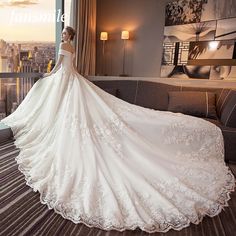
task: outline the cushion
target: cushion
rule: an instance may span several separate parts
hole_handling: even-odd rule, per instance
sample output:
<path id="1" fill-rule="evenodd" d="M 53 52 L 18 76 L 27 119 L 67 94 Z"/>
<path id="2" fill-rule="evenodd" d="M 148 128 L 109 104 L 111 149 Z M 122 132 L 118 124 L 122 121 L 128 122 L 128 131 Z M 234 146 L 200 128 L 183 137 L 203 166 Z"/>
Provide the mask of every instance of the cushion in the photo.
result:
<path id="1" fill-rule="evenodd" d="M 207 118 L 217 119 L 216 109 L 215 102 L 215 93 L 210 92 L 188 91 L 173 91 L 168 93 L 169 97 L 168 110 L 174 112 L 179 112 L 184 114 Z"/>
<path id="2" fill-rule="evenodd" d="M 236 90 L 229 90 L 229 91 L 225 97 L 221 107 L 221 117 L 220 117 L 222 124 L 223 124 L 228 127 L 232 127 L 236 128 Z"/>

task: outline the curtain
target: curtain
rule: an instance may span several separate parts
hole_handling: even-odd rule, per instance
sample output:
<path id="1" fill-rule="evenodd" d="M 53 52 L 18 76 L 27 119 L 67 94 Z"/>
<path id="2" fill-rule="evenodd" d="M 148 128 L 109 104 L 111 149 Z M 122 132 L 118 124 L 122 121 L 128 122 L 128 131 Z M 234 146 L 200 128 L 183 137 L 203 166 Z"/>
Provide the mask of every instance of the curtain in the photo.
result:
<path id="1" fill-rule="evenodd" d="M 76 64 L 78 72 L 84 76 L 95 75 L 95 69 L 96 47 L 96 0 L 73 0 L 71 7 L 71 17 L 70 22 L 72 27 L 74 27 L 77 31 L 74 44 L 76 51 Z"/>

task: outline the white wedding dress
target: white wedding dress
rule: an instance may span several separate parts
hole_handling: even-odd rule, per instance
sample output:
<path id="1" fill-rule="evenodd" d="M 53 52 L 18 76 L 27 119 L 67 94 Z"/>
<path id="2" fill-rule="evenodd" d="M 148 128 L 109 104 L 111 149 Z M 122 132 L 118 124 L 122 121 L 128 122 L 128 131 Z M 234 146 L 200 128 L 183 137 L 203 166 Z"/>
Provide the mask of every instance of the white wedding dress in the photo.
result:
<path id="1" fill-rule="evenodd" d="M 24 174 L 28 185 L 35 191 L 40 191 L 40 201 L 74 223 L 83 223 L 90 227 L 96 227 L 106 230 L 114 229 L 120 231 L 127 229 L 134 229 L 138 227 L 147 232 L 165 232 L 172 228 L 178 230 L 188 226 L 191 222 L 197 224 L 201 221 L 204 215 L 213 216 L 219 214 L 230 198 L 229 193 L 234 190 L 235 180 L 232 174 L 224 162 L 224 148 L 221 130 L 213 124 L 202 119 L 177 113 L 158 111 L 127 103 L 107 93 L 79 74 L 73 67 L 72 61 L 74 54 L 64 50 L 60 49 L 59 53 L 64 55 L 62 66 L 55 74 L 39 80 L 35 83 L 15 112 L 0 121 L 11 127 L 15 138 L 15 145 L 21 150 L 16 159 L 20 170 Z"/>

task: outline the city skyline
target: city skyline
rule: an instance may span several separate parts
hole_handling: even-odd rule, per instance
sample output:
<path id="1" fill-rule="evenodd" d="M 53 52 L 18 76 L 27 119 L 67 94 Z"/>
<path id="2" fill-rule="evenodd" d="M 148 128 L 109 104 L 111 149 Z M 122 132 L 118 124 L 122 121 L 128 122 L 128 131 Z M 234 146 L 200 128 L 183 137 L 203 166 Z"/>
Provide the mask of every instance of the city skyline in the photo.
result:
<path id="1" fill-rule="evenodd" d="M 71 0 L 65 0 L 65 14 L 62 15 L 61 9 L 56 9 L 56 0 L 0 0 L 0 73 L 5 72 L 10 72 L 17 73 L 21 72 L 26 73 L 32 72 L 41 73 L 50 72 L 55 64 L 55 60 L 56 22 L 64 21 L 65 25 L 69 25 L 69 20 Z M 13 79 L 9 78 L 9 79 L 0 80 L 0 117 L 2 118 L 15 110 L 34 83 L 34 78 L 20 78 Z"/>
<path id="2" fill-rule="evenodd" d="M 29 41 L 46 42 L 51 42 L 55 41 L 55 14 L 59 14 L 61 12 L 55 12 L 55 1 L 41 0 L 36 1 L 30 0 L 25 1 L 13 0 L 2 0 L 0 4 L 0 26 L 1 30 L 0 33 L 0 38 L 8 42 L 13 41 L 24 41 L 31 42 Z"/>
<path id="3" fill-rule="evenodd" d="M 19 43 L 17 44 L 24 43 L 29 43 L 33 42 L 38 43 L 55 43 L 55 41 L 46 41 L 32 40 L 27 40 L 29 41 L 25 40 L 18 40 L 20 41 L 16 40 L 5 40 L 4 38 L 0 38 L 0 40 L 2 40 L 6 41 L 6 42 L 11 44 L 12 43 Z"/>
<path id="4" fill-rule="evenodd" d="M 23 62 L 24 60 L 24 65 L 28 64 L 26 65 L 30 68 L 26 71 L 34 71 L 39 69 L 40 72 L 47 69 L 48 62 L 51 60 L 55 60 L 55 42 L 40 42 L 36 41 L 32 42 L 17 42 L 13 41 L 10 43 L 0 39 L 0 72 L 20 72 L 22 68 Z M 37 62 L 32 59 L 32 54 L 37 51 Z M 25 54 L 23 57 L 21 55 Z M 26 55 L 25 53 L 27 53 L 27 57 Z"/>
<path id="5" fill-rule="evenodd" d="M 0 73 L 4 72 L 19 73 L 32 73 L 30 72 L 41 73 L 50 72 L 55 64 L 55 42 L 24 42 L 26 41 L 17 42 L 13 41 L 10 43 L 0 39 Z M 34 83 L 34 78 L 7 78 L 9 79 L 0 80 L 0 117 L 3 118 L 15 110 L 21 102 L 24 97 L 28 92 Z"/>

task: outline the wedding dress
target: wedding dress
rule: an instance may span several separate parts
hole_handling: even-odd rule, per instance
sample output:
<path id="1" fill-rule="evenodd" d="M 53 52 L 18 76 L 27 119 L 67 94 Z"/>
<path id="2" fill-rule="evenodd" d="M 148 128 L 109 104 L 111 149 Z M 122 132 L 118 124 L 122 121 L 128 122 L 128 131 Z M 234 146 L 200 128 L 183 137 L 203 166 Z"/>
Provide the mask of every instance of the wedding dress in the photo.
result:
<path id="1" fill-rule="evenodd" d="M 205 215 L 212 216 L 219 214 L 223 207 L 227 206 L 230 192 L 234 190 L 235 182 L 234 177 L 224 162 L 224 148 L 221 130 L 213 124 L 202 119 L 177 113 L 158 111 L 127 103 L 107 93 L 79 74 L 73 67 L 72 59 L 75 55 L 70 52 L 60 49 L 58 53 L 64 55 L 61 67 L 57 72 L 36 82 L 16 110 L 9 116 L 0 121 L 11 127 L 14 135 L 14 141 L 20 152 L 16 159 L 20 170 L 25 176 L 27 184 L 35 191 L 39 191 L 41 202 L 65 218 L 77 223 L 83 223 L 90 227 L 96 227 L 106 230 L 114 229 L 120 231 L 139 228 L 147 232 L 165 232 L 172 228 L 178 231 L 192 223 L 198 224 Z"/>

